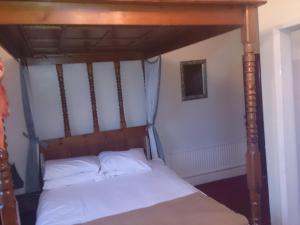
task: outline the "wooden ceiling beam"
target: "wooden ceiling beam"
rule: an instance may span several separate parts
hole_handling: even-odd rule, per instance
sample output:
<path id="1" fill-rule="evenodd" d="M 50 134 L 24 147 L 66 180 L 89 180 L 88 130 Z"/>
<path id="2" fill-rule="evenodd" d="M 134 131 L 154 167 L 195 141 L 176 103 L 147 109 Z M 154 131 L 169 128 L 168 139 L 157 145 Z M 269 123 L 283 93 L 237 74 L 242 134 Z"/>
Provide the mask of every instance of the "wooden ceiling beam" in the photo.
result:
<path id="1" fill-rule="evenodd" d="M 178 5 L 208 5 L 206 4 L 215 5 L 225 5 L 223 4 L 230 5 L 261 5 L 267 2 L 265 1 L 267 0 L 40 0 L 40 2 L 57 2 L 78 3 L 102 3 L 123 4 L 152 4 L 163 5 L 167 4 Z M 23 1 L 33 1 L 31 0 L 20 0 Z M 21 1 L 19 0 L 10 0 L 13 1 Z"/>
<path id="2" fill-rule="evenodd" d="M 244 5 L 237 6 L 219 5 L 218 7 L 201 5 L 202 6 L 195 6 L 161 5 L 144 5 L 122 4 L 89 4 L 48 2 L 0 1 L 0 24 L 5 25 L 21 24 L 26 25 L 34 24 L 39 25 L 135 25 L 139 26 L 161 25 L 159 26 L 168 25 L 242 25 L 244 21 Z"/>
<path id="3" fill-rule="evenodd" d="M 50 64 L 61 64 L 82 63 L 95 62 L 116 61 L 137 60 L 138 60 L 144 59 L 144 53 L 140 52 L 134 52 L 127 51 L 125 52 L 103 52 L 95 54 L 96 53 L 76 54 L 54 55 L 49 55 L 34 57 L 30 57 L 26 58 L 27 64 L 29 65 Z"/>

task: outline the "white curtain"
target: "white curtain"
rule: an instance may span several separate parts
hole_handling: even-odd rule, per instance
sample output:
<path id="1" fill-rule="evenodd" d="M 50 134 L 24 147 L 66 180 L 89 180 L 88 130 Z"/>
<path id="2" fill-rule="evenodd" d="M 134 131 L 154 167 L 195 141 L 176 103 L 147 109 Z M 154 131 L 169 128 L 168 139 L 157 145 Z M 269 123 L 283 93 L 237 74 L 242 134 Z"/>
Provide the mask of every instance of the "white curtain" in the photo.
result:
<path id="1" fill-rule="evenodd" d="M 151 152 L 152 159 L 159 159 L 159 158 L 164 160 L 164 156 L 162 147 L 157 131 L 155 127 L 155 122 L 157 111 L 159 95 L 160 86 L 161 68 L 161 57 L 149 59 L 144 61 L 145 88 L 146 96 L 146 108 L 147 120 L 149 140 Z"/>

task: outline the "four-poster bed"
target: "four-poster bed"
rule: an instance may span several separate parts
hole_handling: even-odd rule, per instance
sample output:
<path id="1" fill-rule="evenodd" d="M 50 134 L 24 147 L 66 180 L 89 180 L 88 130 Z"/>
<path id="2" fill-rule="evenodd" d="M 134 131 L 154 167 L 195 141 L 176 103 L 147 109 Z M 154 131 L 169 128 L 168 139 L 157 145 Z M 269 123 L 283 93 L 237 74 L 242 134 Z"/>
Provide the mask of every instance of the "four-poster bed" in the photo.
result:
<path id="1" fill-rule="evenodd" d="M 17 59 L 28 64 L 56 64 L 57 73 L 60 87 L 61 100 L 64 119 L 65 137 L 49 141 L 45 154 L 47 159 L 62 158 L 87 154 L 96 154 L 105 149 L 109 148 L 113 150 L 141 147 L 145 147 L 146 127 L 127 128 L 124 113 L 120 80 L 120 60 L 139 60 L 148 58 L 212 37 L 237 28 L 242 28 L 242 42 L 244 46 L 244 77 L 247 131 L 247 171 L 252 213 L 251 224 L 256 225 L 261 224 L 261 214 L 260 200 L 261 180 L 260 153 L 258 148 L 256 114 L 255 70 L 255 54 L 254 49 L 256 42 L 258 26 L 257 21 L 257 7 L 267 1 L 261 0 L 98 0 L 82 1 L 78 0 L 28 1 L 0 1 L 0 44 Z M 94 134 L 79 136 L 72 136 L 68 119 L 68 113 L 64 90 L 62 63 L 87 63 L 87 67 L 91 96 L 94 129 Z M 91 63 L 98 61 L 113 61 L 115 66 L 120 112 L 120 130 L 108 132 L 100 132 L 96 109 L 96 103 L 94 94 L 93 75 Z M 19 224 L 17 217 L 15 198 L 13 194 L 12 183 L 9 167 L 4 134 L 0 132 L 0 154 L 2 194 L 1 201 L 3 207 L 1 211 L 2 225 L 12 225 Z M 5 92 L 1 91 L 0 100 L 2 105 L 6 98 Z M 6 111 L 1 108 L 1 121 L 5 119 Z M 2 122 L 0 128 L 1 132 L 3 128 Z"/>

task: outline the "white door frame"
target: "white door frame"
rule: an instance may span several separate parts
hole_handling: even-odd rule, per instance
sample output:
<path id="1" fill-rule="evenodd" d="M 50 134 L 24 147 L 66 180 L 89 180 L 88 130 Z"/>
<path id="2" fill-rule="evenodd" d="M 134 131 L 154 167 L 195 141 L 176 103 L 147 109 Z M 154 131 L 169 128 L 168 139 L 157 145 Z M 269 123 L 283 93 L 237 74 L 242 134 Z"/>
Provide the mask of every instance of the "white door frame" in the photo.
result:
<path id="1" fill-rule="evenodd" d="M 299 225 L 300 217 L 300 195 L 298 159 L 296 140 L 295 120 L 293 80 L 292 53 L 292 46 L 290 34 L 296 27 L 294 24 L 274 29 L 270 37 L 265 39 L 268 43 L 265 42 L 261 43 L 262 73 L 262 78 L 265 124 L 266 146 L 269 191 L 270 199 L 270 205 L 272 225 Z"/>

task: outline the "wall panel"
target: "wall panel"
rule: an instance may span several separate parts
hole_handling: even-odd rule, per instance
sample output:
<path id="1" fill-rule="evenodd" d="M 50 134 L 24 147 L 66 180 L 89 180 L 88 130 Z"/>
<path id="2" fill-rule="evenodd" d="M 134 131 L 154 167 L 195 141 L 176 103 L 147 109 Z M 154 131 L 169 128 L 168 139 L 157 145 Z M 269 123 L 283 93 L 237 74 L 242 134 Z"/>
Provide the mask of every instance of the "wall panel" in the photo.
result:
<path id="1" fill-rule="evenodd" d="M 97 104 L 97 109 L 98 117 L 100 125 L 100 130 L 112 130 L 120 128 L 120 121 L 118 101 L 117 86 L 114 71 L 114 66 L 112 62 L 105 62 L 103 63 L 93 63 L 94 75 L 95 88 L 95 92 Z"/>
<path id="2" fill-rule="evenodd" d="M 50 139 L 54 138 L 63 137 L 64 135 L 63 118 L 58 81 L 56 74 L 56 70 L 55 65 L 45 65 L 41 66 L 31 66 L 29 67 L 31 91 L 31 96 L 32 110 L 34 122 L 36 133 L 40 139 Z"/>
<path id="3" fill-rule="evenodd" d="M 66 97 L 68 109 L 70 125 L 72 135 L 77 135 L 91 133 L 93 132 L 93 125 L 92 110 L 91 106 L 89 86 L 87 72 L 86 64 L 64 64 L 63 67 L 64 78 Z"/>
<path id="4" fill-rule="evenodd" d="M 144 125 L 146 124 L 146 116 L 144 82 L 142 67 L 140 61 L 125 61 L 121 63 L 121 75 L 122 89 L 124 105 L 125 115 L 127 126 L 130 127 Z"/>

